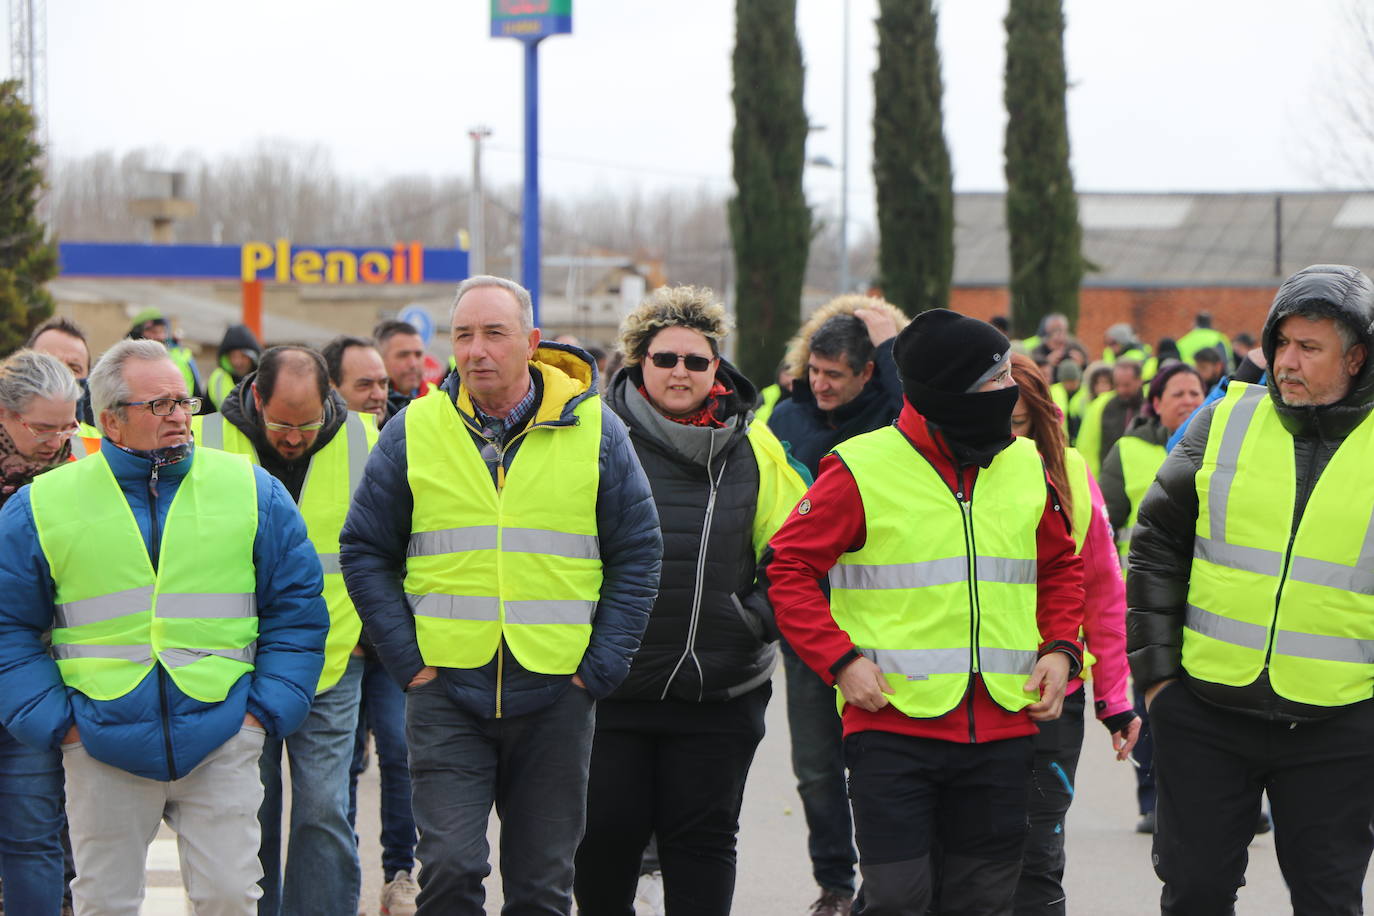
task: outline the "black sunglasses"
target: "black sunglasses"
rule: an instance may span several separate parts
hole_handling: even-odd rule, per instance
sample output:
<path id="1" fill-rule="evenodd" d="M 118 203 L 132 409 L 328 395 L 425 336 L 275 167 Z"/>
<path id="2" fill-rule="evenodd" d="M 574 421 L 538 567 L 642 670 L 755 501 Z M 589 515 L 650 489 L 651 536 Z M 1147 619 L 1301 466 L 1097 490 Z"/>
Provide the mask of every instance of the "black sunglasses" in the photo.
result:
<path id="1" fill-rule="evenodd" d="M 693 372 L 706 372 L 710 367 L 713 359 L 697 355 L 685 355 L 664 351 L 649 355 L 650 361 L 659 369 L 671 369 L 677 366 L 679 359 L 683 362 L 687 370 Z"/>

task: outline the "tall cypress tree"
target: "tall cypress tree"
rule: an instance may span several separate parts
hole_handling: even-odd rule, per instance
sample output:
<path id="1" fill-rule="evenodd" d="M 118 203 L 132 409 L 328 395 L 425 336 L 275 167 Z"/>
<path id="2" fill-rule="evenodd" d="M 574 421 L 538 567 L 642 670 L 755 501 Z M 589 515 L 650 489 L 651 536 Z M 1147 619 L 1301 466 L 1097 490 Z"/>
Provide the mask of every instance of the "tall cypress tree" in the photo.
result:
<path id="1" fill-rule="evenodd" d="M 802 287 L 813 223 L 801 186 L 808 122 L 803 105 L 803 63 L 795 22 L 795 0 L 737 0 L 732 95 L 736 117 L 733 135 L 733 172 L 737 190 L 728 207 L 736 270 L 736 310 L 739 330 L 737 355 L 740 369 L 753 380 L 769 382 L 787 341 L 799 324 Z"/>
<path id="2" fill-rule="evenodd" d="M 911 313 L 947 306 L 954 258 L 952 174 L 949 153 L 943 132 L 941 63 L 936 41 L 937 19 L 930 0 L 880 0 L 877 24 L 879 62 L 874 74 L 874 168 L 880 236 L 879 253 L 880 282 L 886 298 Z"/>
<path id="3" fill-rule="evenodd" d="M 43 284 L 57 275 L 57 253 L 55 245 L 45 238 L 45 232 L 35 213 L 39 194 L 44 182 L 40 161 L 42 150 L 34 135 L 36 122 L 30 107 L 21 99 L 19 81 L 0 82 L 0 353 L 6 353 L 22 345 L 32 328 L 53 313 L 53 302 Z"/>
<path id="4" fill-rule="evenodd" d="M 1063 50 L 1064 19 L 1060 0 L 1011 0 L 1006 20 L 1007 42 L 1004 95 L 1008 116 L 1005 144 L 1006 219 L 1009 238 L 1013 332 L 1021 336 L 1033 334 L 1042 316 L 1061 311 L 1074 323 L 1078 314 L 1078 292 L 1084 269 L 1076 195 L 1070 166 L 1066 106 L 1066 75 Z"/>

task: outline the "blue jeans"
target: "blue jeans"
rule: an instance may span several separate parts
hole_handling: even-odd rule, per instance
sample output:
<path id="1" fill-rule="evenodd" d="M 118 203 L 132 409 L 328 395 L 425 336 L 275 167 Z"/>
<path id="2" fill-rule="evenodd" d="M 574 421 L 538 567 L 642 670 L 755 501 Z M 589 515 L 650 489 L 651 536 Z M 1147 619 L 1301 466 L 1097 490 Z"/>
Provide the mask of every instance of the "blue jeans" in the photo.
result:
<path id="1" fill-rule="evenodd" d="M 504 914 L 566 916 L 572 907 L 573 857 L 584 830 L 590 755 L 594 725 L 594 702 L 586 691 L 570 684 L 556 702 L 526 715 L 497 719 L 480 718 L 463 711 L 449 699 L 440 678 L 407 692 L 406 722 L 411 758 L 414 812 L 420 833 L 417 855 L 420 861 L 418 908 L 419 916 L 482 916 L 484 910 L 483 880 L 490 872 L 487 826 L 493 803 L 499 815 Z"/>
<path id="2" fill-rule="evenodd" d="M 63 825 L 63 773 L 60 752 L 36 750 L 20 742 L 4 729 L 0 727 L 0 877 L 3 881 L 3 900 L 8 913 L 57 916 L 63 903 L 64 883 L 63 851 L 60 836 Z"/>
<path id="3" fill-rule="evenodd" d="M 398 871 L 413 872 L 417 834 L 411 803 L 411 786 L 405 730 L 405 694 L 390 677 L 379 661 L 368 657 L 364 663 L 358 726 L 350 772 L 349 822 L 356 826 L 356 792 L 358 777 L 367 768 L 367 734 L 370 729 L 374 735 L 380 780 L 380 811 L 383 878 L 389 882 Z"/>
<path id="4" fill-rule="evenodd" d="M 853 839 L 853 824 L 845 777 L 842 724 L 836 708 L 835 691 L 785 646 L 782 653 L 786 678 L 788 723 L 791 737 L 792 764 L 808 827 L 808 846 L 815 881 L 821 888 L 853 896 L 857 855 Z"/>
<path id="5" fill-rule="evenodd" d="M 317 914 L 321 916 L 356 916 L 361 880 L 357 847 L 348 818 L 348 776 L 356 730 L 363 661 L 352 656 L 339 683 L 317 696 L 303 725 L 284 741 L 267 738 L 259 765 L 265 796 L 258 816 L 262 825 L 260 856 L 264 874 L 258 916 Z M 285 870 L 281 867 L 282 776 L 281 758 L 284 743 L 290 760 L 292 800 Z"/>

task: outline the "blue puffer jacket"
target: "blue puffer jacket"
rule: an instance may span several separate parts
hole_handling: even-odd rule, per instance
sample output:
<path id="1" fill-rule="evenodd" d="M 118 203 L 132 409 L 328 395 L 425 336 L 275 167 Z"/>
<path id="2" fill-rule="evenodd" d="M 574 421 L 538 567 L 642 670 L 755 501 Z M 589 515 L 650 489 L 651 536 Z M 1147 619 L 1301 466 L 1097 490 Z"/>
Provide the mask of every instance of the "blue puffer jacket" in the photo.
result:
<path id="1" fill-rule="evenodd" d="M 27 485 L 0 509 L 0 650 L 0 720 L 15 737 L 36 748 L 56 748 L 74 723 L 86 750 L 98 760 L 143 777 L 160 780 L 180 779 L 241 729 L 245 713 L 252 713 L 273 737 L 283 737 L 299 727 L 310 708 L 323 662 L 323 650 L 329 619 L 322 593 L 322 570 L 297 509 L 281 484 L 257 467 L 258 521 L 253 553 L 257 574 L 256 602 L 260 625 L 254 671 L 242 676 L 222 703 L 204 703 L 184 695 L 158 665 L 130 693 L 112 701 L 94 701 L 65 686 L 42 638 L 54 623 L 53 580 L 37 537 Z M 152 557 L 160 555 L 161 543 L 151 543 L 151 460 L 127 453 L 105 439 L 101 448 L 132 510 Z M 172 500 L 195 458 L 158 468 L 157 496 L 158 532 L 163 530 Z"/>
<path id="2" fill-rule="evenodd" d="M 627 676 L 657 592 L 662 551 L 658 517 L 650 488 L 621 420 L 604 407 L 596 517 L 604 579 L 589 644 L 577 672 L 594 698 L 608 696 Z M 392 678 L 404 688 L 424 665 L 416 639 L 414 617 L 402 588 L 413 504 L 409 482 L 405 431 L 406 409 L 387 422 L 368 461 L 341 535 L 341 566 L 350 595 L 379 656 Z M 538 674 L 525 669 L 506 651 L 500 674 L 500 706 L 503 716 L 525 715 L 552 703 L 568 689 L 571 676 Z M 496 658 L 478 669 L 440 669 L 439 677 L 449 697 L 472 716 L 494 717 L 497 707 L 498 673 Z M 551 363 L 580 382 L 581 393 L 567 400 L 561 409 L 563 418 L 596 390 L 594 365 L 581 349 L 541 342 L 534 359 Z M 455 372 L 432 397 L 443 396 L 456 406 L 459 378 Z M 479 448 L 469 437 L 452 445 L 454 448 Z M 511 449 L 511 461 L 519 462 L 519 449 Z"/>

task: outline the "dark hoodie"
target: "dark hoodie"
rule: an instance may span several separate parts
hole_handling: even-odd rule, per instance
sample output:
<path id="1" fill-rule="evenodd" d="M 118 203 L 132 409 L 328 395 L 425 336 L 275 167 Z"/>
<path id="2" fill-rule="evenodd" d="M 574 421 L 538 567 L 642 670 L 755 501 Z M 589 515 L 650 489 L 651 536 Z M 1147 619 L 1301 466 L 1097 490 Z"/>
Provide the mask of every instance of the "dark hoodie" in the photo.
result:
<path id="1" fill-rule="evenodd" d="M 1198 508 L 1195 475 L 1201 467 L 1216 403 L 1205 406 L 1193 419 L 1185 435 L 1166 460 L 1141 506 L 1129 561 L 1127 638 L 1130 663 L 1136 684 L 1142 689 L 1166 679 L 1187 676 L 1181 664 L 1183 630 Z M 1283 403 L 1271 372 L 1268 381 L 1269 394 L 1282 423 L 1293 438 L 1297 491 L 1291 529 L 1294 533 L 1315 484 L 1343 440 L 1374 410 L 1374 356 L 1371 352 L 1346 396 L 1334 404 L 1314 407 L 1291 407 Z M 1286 318 L 1299 313 L 1329 315 L 1355 331 L 1357 342 L 1374 349 L 1374 284 L 1356 268 L 1337 265 L 1314 265 L 1288 278 L 1279 289 L 1264 326 L 1262 344 L 1265 355 L 1273 364 L 1277 326 Z M 1339 708 L 1308 706 L 1277 696 L 1263 671 L 1253 684 L 1231 687 L 1189 678 L 1188 685 L 1201 699 L 1232 710 L 1280 721 L 1308 721 L 1333 715 Z"/>
<path id="2" fill-rule="evenodd" d="M 230 352 L 236 350 L 242 350 L 253 351 L 255 365 L 262 350 L 261 346 L 251 330 L 245 325 L 237 324 L 229 326 L 222 339 L 218 349 L 218 366 L 233 377 L 235 382 L 241 382 L 243 377 L 235 374 L 227 357 Z"/>
<path id="3" fill-rule="evenodd" d="M 298 503 L 312 457 L 329 443 L 343 425 L 348 412 L 346 404 L 338 393 L 331 390 L 324 406 L 324 423 L 311 446 L 301 458 L 291 461 L 284 460 L 268 442 L 252 393 L 252 382 L 256 376 L 255 372 L 249 374 L 222 404 L 220 411 L 229 422 L 250 439 L 256 449 L 261 466 L 284 485 L 294 500 Z"/>
<path id="4" fill-rule="evenodd" d="M 610 699 L 718 701 L 741 695 L 769 680 L 777 658 L 771 611 L 764 590 L 757 587 L 752 536 L 759 489 L 759 470 L 747 433 L 757 395 L 755 386 L 723 358 L 716 378 L 733 392 L 720 397 L 716 417 L 727 425 L 722 428 L 683 425 L 664 417 L 639 390 L 643 378 L 638 366 L 621 369 L 610 382 L 605 396 L 607 405 L 626 423 L 636 454 L 652 489 L 664 541 L 660 587 L 640 646 L 627 678 Z"/>

